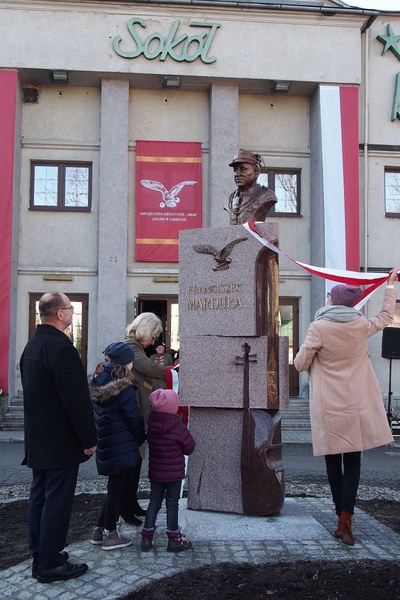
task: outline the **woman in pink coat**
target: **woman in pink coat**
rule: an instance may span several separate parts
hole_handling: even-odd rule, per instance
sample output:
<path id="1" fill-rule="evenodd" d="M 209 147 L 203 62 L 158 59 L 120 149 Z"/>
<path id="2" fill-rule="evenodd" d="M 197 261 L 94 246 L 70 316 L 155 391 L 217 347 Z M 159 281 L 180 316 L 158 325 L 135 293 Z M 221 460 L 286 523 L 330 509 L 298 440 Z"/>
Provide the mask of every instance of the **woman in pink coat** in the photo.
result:
<path id="1" fill-rule="evenodd" d="M 394 287 L 398 269 L 393 269 L 390 274 L 381 312 L 369 319 L 353 307 L 363 294 L 357 286 L 339 285 L 332 288 L 328 304 L 316 313 L 314 322 L 310 325 L 304 342 L 294 360 L 294 365 L 298 371 L 310 370 L 310 415 L 314 456 L 324 455 L 333 500 L 339 520 L 335 535 L 348 545 L 354 545 L 352 522 L 360 475 L 361 451 L 384 445 L 393 441 L 377 379 L 371 364 L 368 352 L 368 338 L 391 323 L 395 312 L 396 295 Z"/>

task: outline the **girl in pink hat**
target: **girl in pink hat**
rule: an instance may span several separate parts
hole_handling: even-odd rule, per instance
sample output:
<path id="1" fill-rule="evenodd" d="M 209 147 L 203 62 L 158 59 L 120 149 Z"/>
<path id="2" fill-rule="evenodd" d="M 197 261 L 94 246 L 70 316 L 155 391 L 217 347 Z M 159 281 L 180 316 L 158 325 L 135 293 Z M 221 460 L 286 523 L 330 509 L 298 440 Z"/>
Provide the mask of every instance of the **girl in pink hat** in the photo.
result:
<path id="1" fill-rule="evenodd" d="M 149 478 L 151 485 L 150 501 L 146 513 L 145 522 L 142 532 L 142 538 L 141 547 L 142 551 L 148 551 L 152 549 L 157 516 L 166 494 L 168 552 L 178 552 L 187 550 L 192 547 L 192 543 L 184 538 L 180 530 L 178 522 L 178 510 L 182 481 L 185 477 L 185 460 L 183 456 L 193 454 L 195 443 L 189 431 L 176 413 L 179 406 L 179 398 L 177 393 L 172 390 L 157 389 L 150 394 L 149 398 L 152 409 L 149 416 L 148 423 L 147 439 L 149 447 Z"/>

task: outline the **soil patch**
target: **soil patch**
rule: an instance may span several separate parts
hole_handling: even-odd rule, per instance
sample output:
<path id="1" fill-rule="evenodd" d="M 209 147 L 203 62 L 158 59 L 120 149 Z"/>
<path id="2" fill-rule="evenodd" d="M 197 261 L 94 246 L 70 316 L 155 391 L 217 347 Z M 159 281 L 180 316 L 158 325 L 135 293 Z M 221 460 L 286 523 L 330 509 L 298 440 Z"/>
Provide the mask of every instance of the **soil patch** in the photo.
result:
<path id="1" fill-rule="evenodd" d="M 264 600 L 268 598 L 275 600 L 365 600 L 369 599 L 380 600 L 397 600 L 400 596 L 400 576 L 398 566 L 392 563 L 369 561 L 330 563 L 299 562 L 258 566 L 225 564 L 188 571 L 154 583 L 122 598 L 120 600 L 248 600 Z"/>
<path id="2" fill-rule="evenodd" d="M 0 520 L 1 524 L 0 549 L 0 570 L 6 569 L 14 565 L 29 559 L 30 557 L 28 546 L 27 523 L 27 500 L 19 500 L 14 502 L 0 503 Z M 71 543 L 90 539 L 93 525 L 96 523 L 101 507 L 104 496 L 103 494 L 82 494 L 75 496 L 73 510 L 69 529 L 68 542 Z"/>

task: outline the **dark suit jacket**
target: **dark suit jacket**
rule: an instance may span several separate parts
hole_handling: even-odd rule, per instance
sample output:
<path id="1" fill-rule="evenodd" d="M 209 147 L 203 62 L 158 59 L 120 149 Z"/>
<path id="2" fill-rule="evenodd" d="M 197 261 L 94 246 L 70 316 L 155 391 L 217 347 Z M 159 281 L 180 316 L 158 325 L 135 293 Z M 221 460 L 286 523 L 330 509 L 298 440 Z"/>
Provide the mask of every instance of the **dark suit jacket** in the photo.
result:
<path id="1" fill-rule="evenodd" d="M 71 467 L 88 459 L 83 450 L 96 445 L 95 427 L 86 374 L 76 348 L 65 334 L 52 325 L 38 325 L 35 334 L 28 342 L 21 357 L 20 366 L 24 397 L 25 439 L 25 457 L 23 463 L 34 469 L 51 469 Z"/>

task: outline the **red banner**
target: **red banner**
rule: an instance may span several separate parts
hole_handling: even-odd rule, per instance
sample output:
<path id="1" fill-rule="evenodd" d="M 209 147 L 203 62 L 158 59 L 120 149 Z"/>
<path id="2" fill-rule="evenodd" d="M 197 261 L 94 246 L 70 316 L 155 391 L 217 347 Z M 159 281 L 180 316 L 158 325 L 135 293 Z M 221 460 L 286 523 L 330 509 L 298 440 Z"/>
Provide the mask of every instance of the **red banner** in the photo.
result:
<path id="1" fill-rule="evenodd" d="M 9 336 L 10 332 L 10 304 L 12 223 L 14 155 L 17 79 L 17 71 L 0 71 L 0 209 L 1 213 L 0 224 L 0 237 L 1 243 L 0 264 L 0 386 L 4 393 L 8 393 Z"/>
<path id="2" fill-rule="evenodd" d="M 136 260 L 146 262 L 179 262 L 179 230 L 202 228 L 202 177 L 201 144 L 197 142 L 174 142 L 136 141 Z"/>

